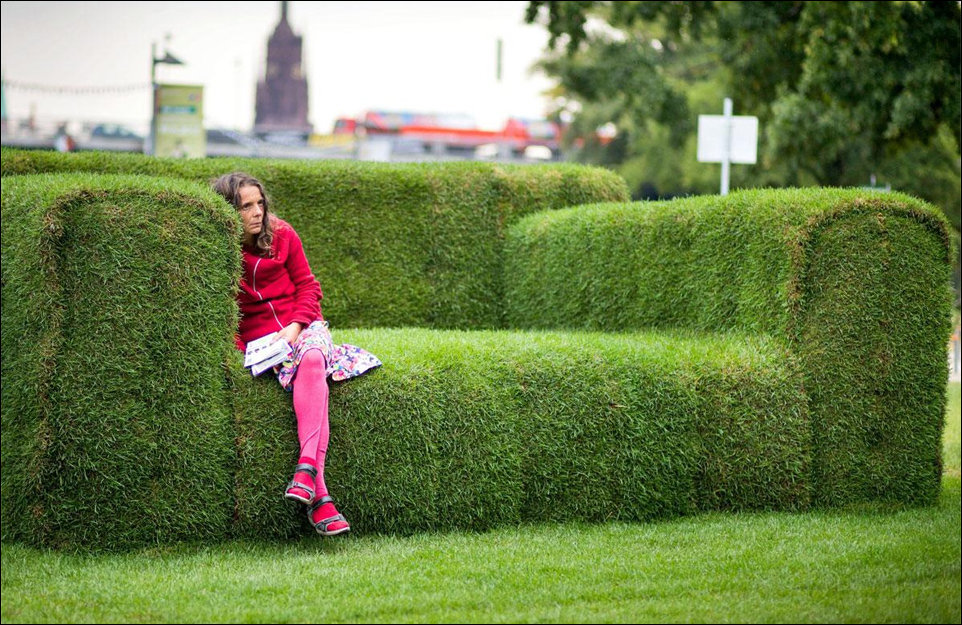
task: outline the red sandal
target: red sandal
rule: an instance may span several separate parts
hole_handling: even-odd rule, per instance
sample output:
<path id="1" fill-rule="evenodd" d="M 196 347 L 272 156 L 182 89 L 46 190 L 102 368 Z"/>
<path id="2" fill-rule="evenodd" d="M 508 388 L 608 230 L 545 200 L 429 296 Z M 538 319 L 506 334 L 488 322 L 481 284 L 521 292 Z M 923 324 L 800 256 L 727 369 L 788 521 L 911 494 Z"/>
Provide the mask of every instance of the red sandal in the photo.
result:
<path id="1" fill-rule="evenodd" d="M 314 521 L 313 517 L 316 510 L 329 503 L 333 506 L 333 498 L 328 495 L 324 495 L 308 508 L 308 519 L 318 533 L 324 536 L 332 536 L 347 532 L 351 529 L 345 517 L 334 508 L 335 515 L 318 521 Z M 343 523 L 344 527 L 339 527 L 331 530 L 331 526 L 338 523 Z"/>
<path id="2" fill-rule="evenodd" d="M 315 495 L 314 487 L 293 479 L 288 485 L 284 495 L 285 498 L 294 500 L 309 505 L 313 502 Z M 317 475 L 317 469 L 313 465 L 301 463 L 295 466 L 294 470 L 295 478 L 298 473 L 306 473 L 310 475 L 313 482 Z M 302 494 L 298 491 L 302 491 L 307 494 L 307 498 Z"/>

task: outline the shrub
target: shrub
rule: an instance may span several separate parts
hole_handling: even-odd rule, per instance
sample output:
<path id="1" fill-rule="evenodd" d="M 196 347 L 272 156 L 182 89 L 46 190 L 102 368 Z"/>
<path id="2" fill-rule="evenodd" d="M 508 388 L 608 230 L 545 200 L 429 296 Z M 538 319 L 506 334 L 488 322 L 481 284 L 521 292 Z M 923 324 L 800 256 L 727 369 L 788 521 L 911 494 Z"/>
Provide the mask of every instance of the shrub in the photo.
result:
<path id="1" fill-rule="evenodd" d="M 463 329 L 503 327 L 504 272 L 502 251 L 505 228 L 525 214 L 588 202 L 627 200 L 625 181 L 608 171 L 572 165 L 512 166 L 481 163 L 378 164 L 349 161 L 290 161 L 259 159 L 156 159 L 144 155 L 89 152 L 62 154 L 52 152 L 4 150 L 0 171 L 4 177 L 45 172 L 133 173 L 185 179 L 204 184 L 224 173 L 241 169 L 263 181 L 277 213 L 292 224 L 302 238 L 308 259 L 324 290 L 323 312 L 333 327 L 383 327 L 414 326 Z"/>
<path id="2" fill-rule="evenodd" d="M 239 262 L 237 217 L 214 194 L 195 184 L 136 176 L 76 176 L 19 176 L 4 180 L 2 212 L 2 431 L 3 539 L 18 538 L 45 545 L 127 546 L 192 538 L 222 538 L 231 524 L 234 447 L 223 372 L 237 315 L 233 296 Z"/>
<path id="3" fill-rule="evenodd" d="M 857 190 L 800 190 L 755 191 L 646 204 L 608 204 L 530 215 L 511 228 L 506 246 L 507 316 L 510 327 L 618 330 L 686 328 L 771 334 L 801 361 L 809 402 L 815 458 L 812 479 L 816 501 L 827 505 L 872 500 L 932 503 L 937 496 L 941 471 L 939 443 L 944 411 L 945 347 L 949 329 L 950 295 L 948 286 L 950 253 L 947 223 L 933 207 L 902 194 L 873 194 Z"/>

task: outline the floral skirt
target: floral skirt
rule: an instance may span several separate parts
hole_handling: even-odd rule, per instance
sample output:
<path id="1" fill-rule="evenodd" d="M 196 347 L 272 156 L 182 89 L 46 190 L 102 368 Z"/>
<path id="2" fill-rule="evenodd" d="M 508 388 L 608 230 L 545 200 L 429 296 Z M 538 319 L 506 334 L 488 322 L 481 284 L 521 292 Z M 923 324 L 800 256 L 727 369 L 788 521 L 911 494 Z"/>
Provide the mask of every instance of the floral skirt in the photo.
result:
<path id="1" fill-rule="evenodd" d="M 349 344 L 334 344 L 327 321 L 318 320 L 313 322 L 301 332 L 293 347 L 291 359 L 285 361 L 276 368 L 278 380 L 284 389 L 293 391 L 293 382 L 299 365 L 305 353 L 313 348 L 321 351 L 327 364 L 326 374 L 334 381 L 341 381 L 359 376 L 381 365 L 381 361 L 377 357 L 363 349 Z"/>

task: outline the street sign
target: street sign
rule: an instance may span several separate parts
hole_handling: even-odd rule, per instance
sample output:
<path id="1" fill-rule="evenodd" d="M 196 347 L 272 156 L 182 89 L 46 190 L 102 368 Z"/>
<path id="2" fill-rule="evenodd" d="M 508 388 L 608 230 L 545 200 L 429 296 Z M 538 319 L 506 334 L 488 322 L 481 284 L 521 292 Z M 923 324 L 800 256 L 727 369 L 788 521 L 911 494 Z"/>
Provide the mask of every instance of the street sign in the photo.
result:
<path id="1" fill-rule="evenodd" d="M 203 158 L 206 154 L 206 136 L 203 124 L 203 85 L 179 85 L 157 84 L 155 88 L 155 141 L 152 153 L 157 156 Z"/>
<path id="2" fill-rule="evenodd" d="M 697 161 L 702 162 L 723 162 L 727 150 L 729 162 L 737 164 L 756 164 L 757 157 L 758 118 L 753 116 L 739 116 L 699 115 L 698 124 Z"/>
<path id="3" fill-rule="evenodd" d="M 753 164 L 757 161 L 758 118 L 753 116 L 732 116 L 732 99 L 724 98 L 724 115 L 699 115 L 697 151 L 697 161 L 702 162 L 720 162 L 722 166 L 720 194 L 727 195 L 729 187 L 730 163 Z"/>

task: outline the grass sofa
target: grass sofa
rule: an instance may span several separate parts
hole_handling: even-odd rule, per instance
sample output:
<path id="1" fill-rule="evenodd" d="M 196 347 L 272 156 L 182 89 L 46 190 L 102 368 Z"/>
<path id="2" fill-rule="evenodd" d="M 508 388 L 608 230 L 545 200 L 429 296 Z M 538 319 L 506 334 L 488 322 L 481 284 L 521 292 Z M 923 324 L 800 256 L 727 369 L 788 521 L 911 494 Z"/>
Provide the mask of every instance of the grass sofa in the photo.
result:
<path id="1" fill-rule="evenodd" d="M 237 313 L 231 296 L 239 274 L 237 216 L 203 184 L 220 173 L 241 168 L 264 181 L 279 214 L 296 226 L 325 292 L 324 309 L 338 340 L 366 346 L 386 363 L 375 373 L 333 388 L 328 483 L 357 532 L 410 532 L 456 528 L 484 529 L 522 521 L 648 519 L 722 509 L 794 509 L 874 501 L 931 504 L 938 490 L 949 302 L 947 225 L 935 211 L 908 196 L 841 191 L 761 191 L 653 204 L 628 204 L 623 181 L 604 171 L 572 166 L 516 168 L 474 164 L 393 166 L 358 163 L 302 163 L 225 159 L 175 161 L 127 155 L 34 153 L 3 151 L 3 268 L 2 538 L 44 545 L 118 549 L 183 540 L 293 536 L 308 529 L 300 509 L 280 498 L 297 451 L 290 398 L 268 379 L 251 379 L 231 343 Z"/>

